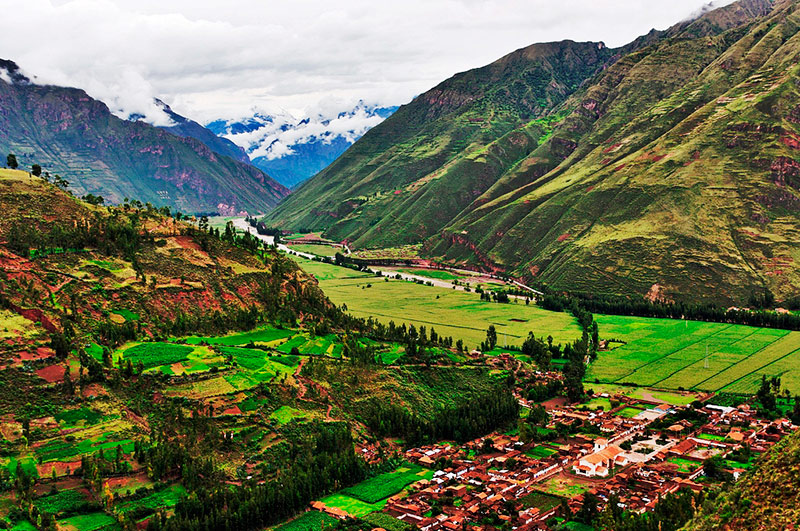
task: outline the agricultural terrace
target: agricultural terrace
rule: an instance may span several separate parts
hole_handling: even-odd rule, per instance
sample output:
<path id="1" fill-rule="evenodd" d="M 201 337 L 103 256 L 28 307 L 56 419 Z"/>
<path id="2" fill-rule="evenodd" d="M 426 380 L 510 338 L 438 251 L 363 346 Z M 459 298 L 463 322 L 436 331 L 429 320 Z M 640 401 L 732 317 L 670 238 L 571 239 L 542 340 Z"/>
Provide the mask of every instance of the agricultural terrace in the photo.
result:
<path id="1" fill-rule="evenodd" d="M 544 310 L 536 306 L 519 303 L 499 304 L 480 301 L 478 294 L 427 286 L 410 282 L 379 277 L 346 268 L 292 256 L 308 273 L 315 275 L 326 295 L 337 305 L 346 304 L 349 312 L 356 316 L 366 318 L 371 316 L 385 323 L 393 321 L 397 324 L 403 323 L 436 328 L 438 334 L 464 340 L 468 347 L 473 348 L 486 338 L 486 329 L 492 324 L 497 328 L 499 343 L 520 344 L 531 330 L 538 335 L 552 335 L 556 343 L 567 343 L 580 337 L 580 328 L 569 314 Z"/>
<path id="2" fill-rule="evenodd" d="M 750 327 L 742 325 L 633 317 L 595 315 L 602 337 L 624 341 L 623 345 L 606 352 L 600 352 L 596 361 L 588 368 L 586 378 L 589 382 L 620 384 L 624 383 L 657 388 L 740 393 L 755 393 L 762 377 L 780 376 L 784 387 L 795 393 L 800 392 L 800 332 Z"/>

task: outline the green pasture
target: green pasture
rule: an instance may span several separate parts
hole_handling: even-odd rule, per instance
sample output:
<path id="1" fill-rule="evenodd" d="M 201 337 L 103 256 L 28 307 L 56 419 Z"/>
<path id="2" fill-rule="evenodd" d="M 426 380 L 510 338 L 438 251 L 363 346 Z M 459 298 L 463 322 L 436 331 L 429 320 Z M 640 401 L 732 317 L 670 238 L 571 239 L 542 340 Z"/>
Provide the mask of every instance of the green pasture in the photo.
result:
<path id="1" fill-rule="evenodd" d="M 357 518 L 363 517 L 373 512 L 382 510 L 386 503 L 386 500 L 371 504 L 362 501 L 356 498 L 340 493 L 336 493 L 322 499 L 321 502 L 330 507 L 340 509 Z"/>
<path id="2" fill-rule="evenodd" d="M 94 531 L 102 529 L 121 529 L 115 519 L 107 514 L 102 512 L 97 512 L 93 513 L 73 516 L 64 519 L 58 520 L 59 529 L 81 531 Z"/>
<path id="3" fill-rule="evenodd" d="M 667 462 L 672 463 L 677 465 L 680 472 L 690 473 L 695 471 L 702 465 L 699 463 L 694 461 L 676 457 L 674 457 L 667 460 Z"/>
<path id="4" fill-rule="evenodd" d="M 336 247 L 328 245 L 318 244 L 298 244 L 297 243 L 289 245 L 289 248 L 294 251 L 312 254 L 319 256 L 332 257 L 338 253 L 342 253 L 343 251 L 340 247 Z"/>
<path id="5" fill-rule="evenodd" d="M 312 274 L 320 281 L 320 286 L 328 297 L 338 305 L 346 304 L 349 312 L 358 317 L 373 317 L 385 323 L 393 321 L 397 324 L 403 323 L 435 328 L 438 334 L 464 340 L 467 347 L 474 348 L 485 339 L 487 327 L 493 324 L 497 330 L 499 343 L 503 344 L 520 345 L 529 332 L 545 336 L 552 335 L 556 343 L 567 343 L 580 337 L 580 328 L 572 317 L 566 313 L 547 311 L 536 306 L 519 303 L 500 304 L 480 301 L 479 295 L 445 288 L 427 286 L 411 282 L 388 279 L 329 264 L 293 257 L 307 272 Z"/>
<path id="6" fill-rule="evenodd" d="M 373 504 L 398 493 L 408 486 L 423 479 L 429 479 L 433 478 L 433 472 L 417 465 L 409 464 L 394 471 L 378 475 L 361 482 L 354 486 L 345 489 L 340 492 L 365 502 Z"/>
<path id="7" fill-rule="evenodd" d="M 620 316 L 595 315 L 602 337 L 624 340 L 626 344 L 610 351 L 599 352 L 598 358 L 587 370 L 586 381 L 606 383 L 628 383 L 657 388 L 750 393 L 756 390 L 762 374 L 780 376 L 785 386 L 793 392 L 800 392 L 800 332 L 794 332 L 730 324 Z"/>
<path id="8" fill-rule="evenodd" d="M 281 355 L 271 356 L 263 350 L 237 347 L 222 347 L 222 353 L 233 356 L 233 359 L 239 366 L 248 371 L 247 376 L 252 377 L 257 383 L 269 381 L 276 377 L 292 374 L 299 363 L 299 358 L 295 356 L 283 356 Z"/>
<path id="9" fill-rule="evenodd" d="M 223 336 L 190 336 L 185 339 L 187 344 L 199 344 L 203 342 L 214 345 L 223 345 L 230 346 L 245 345 L 251 342 L 256 343 L 270 343 L 275 341 L 293 336 L 296 331 L 284 329 L 278 329 L 271 327 L 264 327 L 252 331 L 239 333 Z"/>
<path id="10" fill-rule="evenodd" d="M 160 372 L 171 375 L 176 374 L 204 372 L 213 367 L 222 367 L 225 363 L 224 358 L 206 346 L 200 345 L 183 345 L 171 343 L 153 342 L 130 344 L 123 346 L 118 352 L 124 360 L 129 360 L 136 366 L 140 360 L 146 370 L 158 368 Z M 172 367 L 179 362 L 180 366 Z"/>

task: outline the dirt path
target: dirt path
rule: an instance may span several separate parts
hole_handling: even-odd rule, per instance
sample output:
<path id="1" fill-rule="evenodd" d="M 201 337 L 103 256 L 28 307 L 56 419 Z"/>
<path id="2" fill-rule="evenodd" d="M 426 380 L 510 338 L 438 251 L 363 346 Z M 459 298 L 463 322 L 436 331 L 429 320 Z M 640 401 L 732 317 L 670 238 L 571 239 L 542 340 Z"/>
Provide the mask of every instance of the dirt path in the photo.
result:
<path id="1" fill-rule="evenodd" d="M 302 380 L 304 378 L 300 376 L 300 373 L 304 364 L 305 364 L 308 358 L 301 358 L 300 362 L 293 375 L 299 389 L 297 399 L 303 399 L 307 391 L 307 387 Z"/>

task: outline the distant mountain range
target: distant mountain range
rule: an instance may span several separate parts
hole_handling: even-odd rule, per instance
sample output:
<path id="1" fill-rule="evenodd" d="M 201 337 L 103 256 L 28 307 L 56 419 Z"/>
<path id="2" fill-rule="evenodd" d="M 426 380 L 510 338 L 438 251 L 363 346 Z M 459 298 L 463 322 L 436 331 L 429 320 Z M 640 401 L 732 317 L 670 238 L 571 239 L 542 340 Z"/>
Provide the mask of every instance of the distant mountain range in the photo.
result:
<path id="1" fill-rule="evenodd" d="M 206 125 L 207 129 L 245 149 L 253 164 L 266 172 L 286 187 L 294 187 L 324 169 L 365 133 L 396 111 L 397 107 L 387 107 L 371 106 L 360 101 L 354 108 L 346 111 L 325 112 L 321 111 L 299 118 L 285 111 L 269 113 L 257 112 L 245 120 L 217 120 Z"/>
<path id="2" fill-rule="evenodd" d="M 207 137 L 202 141 L 173 134 L 140 121 L 123 120 L 113 115 L 105 104 L 92 98 L 81 89 L 33 84 L 12 61 L 0 61 L 0 153 L 14 153 L 22 167 L 39 164 L 52 174 L 60 174 L 71 183 L 71 189 L 78 195 L 92 193 L 118 204 L 126 197 L 161 206 L 168 206 L 186 213 L 263 213 L 274 207 L 289 191 L 260 170 L 244 162 L 247 156 L 228 142 Z M 202 126 L 173 115 L 176 122 L 173 133 L 192 131 L 202 137 Z M 211 150 L 204 141 L 215 147 Z"/>
<path id="3" fill-rule="evenodd" d="M 361 248 L 423 243 L 424 256 L 503 271 L 553 289 L 614 294 L 640 294 L 668 300 L 699 299 L 740 303 L 765 287 L 782 299 L 795 296 L 800 288 L 800 102 L 800 4 L 791 0 L 741 0 L 664 31 L 654 31 L 619 49 L 609 49 L 601 43 L 560 42 L 534 45 L 512 53 L 487 66 L 456 75 L 418 97 L 371 130 L 327 168 L 301 186 L 265 218 L 267 223 L 289 229 L 324 230 L 327 237 Z"/>

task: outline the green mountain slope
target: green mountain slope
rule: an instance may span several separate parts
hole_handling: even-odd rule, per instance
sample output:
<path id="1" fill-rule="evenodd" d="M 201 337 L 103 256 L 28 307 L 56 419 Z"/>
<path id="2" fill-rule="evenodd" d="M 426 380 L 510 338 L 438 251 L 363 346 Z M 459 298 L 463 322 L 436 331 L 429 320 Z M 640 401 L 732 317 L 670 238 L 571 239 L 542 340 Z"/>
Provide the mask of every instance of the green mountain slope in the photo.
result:
<path id="1" fill-rule="evenodd" d="M 562 102 L 550 106 L 488 142 L 469 145 L 404 188 L 388 179 L 408 174 L 413 166 L 388 156 L 406 141 L 404 136 L 372 159 L 371 180 L 355 178 L 356 156 L 377 144 L 359 143 L 301 190 L 316 192 L 287 199 L 268 220 L 294 228 L 324 228 L 328 237 L 350 240 L 355 247 L 371 247 L 423 241 L 426 255 L 499 270 L 558 289 L 614 293 L 638 293 L 669 298 L 703 298 L 740 303 L 764 285 L 783 298 L 795 293 L 800 281 L 794 263 L 799 257 L 797 208 L 800 165 L 797 161 L 800 102 L 797 79 L 797 55 L 799 48 L 797 1 L 743 0 L 661 32 L 654 32 L 617 51 L 590 80 Z M 450 136 L 468 130 L 451 115 L 445 115 Z M 370 134 L 376 139 L 392 135 L 390 128 L 378 126 Z M 341 183 L 323 192 L 324 183 L 343 181 L 356 187 L 344 191 Z M 399 131 L 407 115 L 398 112 L 392 126 Z M 424 145 L 438 146 L 443 137 L 437 135 Z"/>
<path id="2" fill-rule="evenodd" d="M 37 162 L 53 174 L 57 173 L 68 179 L 79 196 L 90 192 L 120 204 L 126 196 L 160 206 L 167 205 L 186 213 L 215 212 L 230 214 L 243 210 L 253 213 L 266 212 L 288 193 L 287 189 L 256 168 L 213 152 L 201 142 L 192 138 L 182 138 L 145 123 L 121 120 L 110 113 L 106 105 L 90 97 L 82 90 L 52 86 L 33 85 L 22 77 L 10 83 L 0 79 L 0 153 L 15 153 L 23 168 Z M 4 69 L 16 69 L 16 65 L 7 60 L 0 65 Z"/>
<path id="3" fill-rule="evenodd" d="M 743 479 L 711 501 L 706 502 L 698 513 L 683 529 L 689 531 L 734 530 L 740 529 L 755 530 L 781 530 L 794 529 L 800 518 L 800 475 L 797 471 L 800 464 L 800 436 L 796 433 L 778 442 Z"/>
<path id="4" fill-rule="evenodd" d="M 291 195 L 267 221 L 272 224 L 328 230 L 330 237 L 392 244 L 418 240 L 435 233 L 496 180 L 500 171 L 538 143 L 548 132 L 551 119 L 535 121 L 556 107 L 583 82 L 606 64 L 614 54 L 601 43 L 562 42 L 536 45 L 516 51 L 485 67 L 459 74 L 419 96 L 369 132 L 330 166 Z M 407 231 L 398 231 L 374 227 L 383 218 L 402 219 Z M 440 182 L 447 182 L 447 201 L 437 205 L 433 220 L 423 212 L 437 202 Z M 498 158 L 497 164 L 476 163 L 474 158 Z M 508 142 L 493 145 L 502 135 L 517 132 Z"/>

